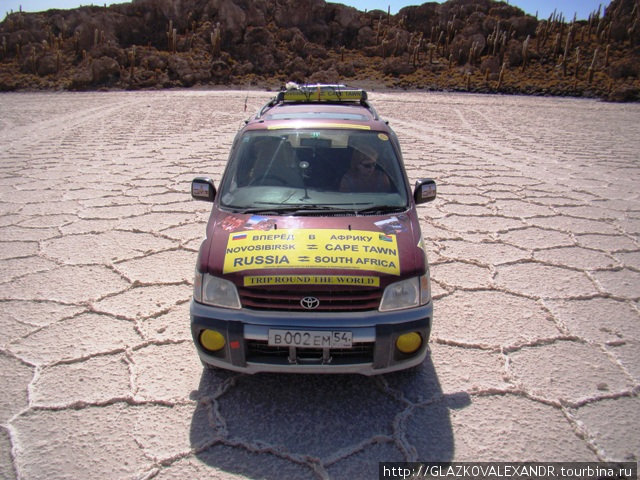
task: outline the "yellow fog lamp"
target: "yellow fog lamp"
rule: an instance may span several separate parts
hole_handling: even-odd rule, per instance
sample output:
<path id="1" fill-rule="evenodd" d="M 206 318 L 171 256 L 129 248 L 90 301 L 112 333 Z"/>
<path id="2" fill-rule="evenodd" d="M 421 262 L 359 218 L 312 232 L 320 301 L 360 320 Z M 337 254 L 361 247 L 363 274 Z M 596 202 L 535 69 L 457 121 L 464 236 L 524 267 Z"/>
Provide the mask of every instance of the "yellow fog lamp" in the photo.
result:
<path id="1" fill-rule="evenodd" d="M 421 347 L 422 343 L 422 338 L 419 333 L 415 332 L 410 332 L 399 336 L 396 341 L 396 348 L 401 352 L 407 354 L 411 354 L 417 351 Z"/>
<path id="2" fill-rule="evenodd" d="M 213 330 L 206 329 L 201 332 L 200 337 L 200 342 L 203 347 L 207 350 L 215 352 L 221 350 L 225 346 L 226 342 L 224 336 L 220 332 Z"/>

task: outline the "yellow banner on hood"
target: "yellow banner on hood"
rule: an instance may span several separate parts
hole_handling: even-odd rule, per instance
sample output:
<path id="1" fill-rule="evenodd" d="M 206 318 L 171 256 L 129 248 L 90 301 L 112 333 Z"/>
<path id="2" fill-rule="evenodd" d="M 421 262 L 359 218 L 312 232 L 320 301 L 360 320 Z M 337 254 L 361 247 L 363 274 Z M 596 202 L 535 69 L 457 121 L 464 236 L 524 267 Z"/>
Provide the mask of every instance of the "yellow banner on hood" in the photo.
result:
<path id="1" fill-rule="evenodd" d="M 320 229 L 292 229 L 288 230 L 246 231 L 230 234 L 225 252 L 223 270 L 224 274 L 247 270 L 268 269 L 311 269 L 309 268 L 364 270 L 396 275 L 400 275 L 399 258 L 396 235 L 379 232 L 348 230 Z"/>

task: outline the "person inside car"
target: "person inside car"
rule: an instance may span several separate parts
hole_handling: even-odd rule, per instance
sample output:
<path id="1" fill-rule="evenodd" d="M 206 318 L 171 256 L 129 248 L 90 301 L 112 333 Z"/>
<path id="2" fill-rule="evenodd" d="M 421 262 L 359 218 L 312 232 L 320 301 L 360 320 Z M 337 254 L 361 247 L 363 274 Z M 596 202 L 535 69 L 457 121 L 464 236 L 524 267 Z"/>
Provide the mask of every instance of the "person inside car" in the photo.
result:
<path id="1" fill-rule="evenodd" d="M 378 151 L 371 145 L 364 143 L 360 143 L 353 146 L 353 153 L 349 170 L 344 175 L 341 180 L 339 189 L 343 192 L 388 192 L 391 188 L 389 177 L 379 168 L 377 168 L 377 163 L 379 155 Z"/>

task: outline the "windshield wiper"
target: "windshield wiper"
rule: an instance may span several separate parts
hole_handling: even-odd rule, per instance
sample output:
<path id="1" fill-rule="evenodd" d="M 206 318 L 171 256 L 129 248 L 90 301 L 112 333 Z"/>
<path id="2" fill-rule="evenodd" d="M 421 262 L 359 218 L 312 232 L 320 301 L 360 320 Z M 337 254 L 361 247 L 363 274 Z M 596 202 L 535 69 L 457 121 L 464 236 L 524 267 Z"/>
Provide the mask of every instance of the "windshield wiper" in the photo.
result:
<path id="1" fill-rule="evenodd" d="M 372 214 L 379 213 L 377 214 L 395 213 L 399 213 L 405 211 L 407 207 L 396 206 L 378 205 L 373 206 L 357 210 L 355 210 L 355 214 Z"/>
<path id="2" fill-rule="evenodd" d="M 334 206 L 326 205 L 300 205 L 298 209 L 295 214 L 297 215 L 314 214 L 320 212 L 341 214 L 342 213 L 353 213 L 354 209 L 347 209 Z"/>
<path id="3" fill-rule="evenodd" d="M 266 214 L 270 213 L 277 214 L 289 213 L 297 211 L 299 207 L 295 206 L 287 205 L 274 205 L 276 206 L 250 208 L 240 209 L 238 213 L 247 214 L 256 214 L 261 213 Z"/>

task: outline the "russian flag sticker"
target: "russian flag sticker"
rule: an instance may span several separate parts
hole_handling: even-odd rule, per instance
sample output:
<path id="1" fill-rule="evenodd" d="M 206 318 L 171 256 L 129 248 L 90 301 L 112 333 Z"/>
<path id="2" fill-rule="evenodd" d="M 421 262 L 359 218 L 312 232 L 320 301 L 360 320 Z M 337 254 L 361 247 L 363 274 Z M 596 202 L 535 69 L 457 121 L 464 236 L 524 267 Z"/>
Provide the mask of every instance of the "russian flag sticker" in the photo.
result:
<path id="1" fill-rule="evenodd" d="M 240 240 L 248 238 L 246 233 L 237 233 L 239 234 L 235 234 L 232 236 L 232 240 Z"/>

